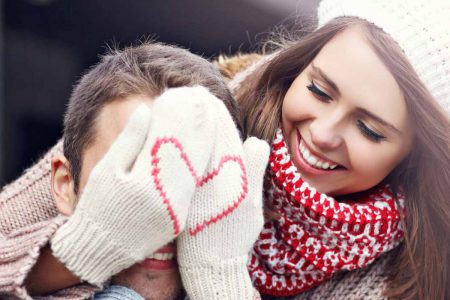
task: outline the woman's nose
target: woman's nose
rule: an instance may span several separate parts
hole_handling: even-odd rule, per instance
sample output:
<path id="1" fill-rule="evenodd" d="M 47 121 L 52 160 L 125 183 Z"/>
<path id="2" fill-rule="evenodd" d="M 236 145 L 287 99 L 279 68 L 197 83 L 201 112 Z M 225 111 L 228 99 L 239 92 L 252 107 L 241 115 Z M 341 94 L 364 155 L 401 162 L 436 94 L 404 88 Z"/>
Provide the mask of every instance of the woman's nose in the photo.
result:
<path id="1" fill-rule="evenodd" d="M 327 150 L 332 150 L 338 148 L 342 144 L 343 140 L 340 130 L 339 125 L 339 119 L 335 117 L 322 117 L 320 118 L 316 118 L 310 125 L 309 130 L 310 128 L 311 141 L 314 145 L 320 149 Z"/>

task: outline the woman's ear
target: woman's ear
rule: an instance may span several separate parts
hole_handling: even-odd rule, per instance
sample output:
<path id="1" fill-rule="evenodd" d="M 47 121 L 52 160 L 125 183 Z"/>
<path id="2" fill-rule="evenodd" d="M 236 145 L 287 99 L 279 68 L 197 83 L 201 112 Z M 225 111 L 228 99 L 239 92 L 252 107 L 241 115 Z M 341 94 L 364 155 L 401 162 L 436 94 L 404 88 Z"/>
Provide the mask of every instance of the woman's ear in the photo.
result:
<path id="1" fill-rule="evenodd" d="M 56 204 L 57 208 L 62 215 L 69 216 L 73 213 L 75 207 L 76 201 L 76 195 L 74 189 L 75 184 L 72 176 L 70 170 L 70 164 L 64 155 L 59 155 L 52 158 L 51 167 L 52 174 L 51 175 L 51 180 L 52 194 Z"/>

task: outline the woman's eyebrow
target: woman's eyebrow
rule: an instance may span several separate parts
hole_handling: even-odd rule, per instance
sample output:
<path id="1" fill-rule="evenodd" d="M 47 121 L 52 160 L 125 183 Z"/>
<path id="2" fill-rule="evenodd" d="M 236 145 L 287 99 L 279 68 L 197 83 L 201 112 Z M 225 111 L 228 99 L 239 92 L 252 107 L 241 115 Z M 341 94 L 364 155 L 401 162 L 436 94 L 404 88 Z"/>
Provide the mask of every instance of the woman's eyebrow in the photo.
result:
<path id="1" fill-rule="evenodd" d="M 399 134 L 403 133 L 393 125 L 367 110 L 362 108 L 358 108 L 358 111 L 363 114 L 375 120 L 380 123 L 386 127 L 390 128 L 398 134 Z"/>
<path id="2" fill-rule="evenodd" d="M 311 67 L 313 72 L 320 77 L 329 85 L 330 85 L 333 90 L 340 96 L 340 91 L 336 84 L 318 67 L 313 64 L 315 63 L 311 63 Z"/>

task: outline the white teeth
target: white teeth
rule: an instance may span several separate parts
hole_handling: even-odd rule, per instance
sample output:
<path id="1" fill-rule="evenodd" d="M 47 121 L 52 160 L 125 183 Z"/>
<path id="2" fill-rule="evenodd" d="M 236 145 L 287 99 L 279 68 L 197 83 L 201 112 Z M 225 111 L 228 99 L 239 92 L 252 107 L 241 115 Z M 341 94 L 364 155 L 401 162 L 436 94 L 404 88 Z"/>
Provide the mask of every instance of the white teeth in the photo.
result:
<path id="1" fill-rule="evenodd" d="M 305 150 L 303 143 L 300 143 L 299 147 L 301 151 L 302 152 L 306 151 Z"/>
<path id="2" fill-rule="evenodd" d="M 174 258 L 174 254 L 172 253 L 154 253 L 147 257 L 151 259 L 164 260 L 170 260 Z"/>
<path id="3" fill-rule="evenodd" d="M 318 159 L 310 154 L 308 162 L 313 165 L 316 165 L 318 161 Z"/>
<path id="4" fill-rule="evenodd" d="M 335 164 L 331 164 L 328 162 L 323 161 L 319 158 L 310 153 L 303 143 L 303 141 L 301 141 L 299 145 L 299 149 L 303 157 L 308 163 L 309 164 L 317 168 L 324 169 L 334 169 L 339 165 Z"/>

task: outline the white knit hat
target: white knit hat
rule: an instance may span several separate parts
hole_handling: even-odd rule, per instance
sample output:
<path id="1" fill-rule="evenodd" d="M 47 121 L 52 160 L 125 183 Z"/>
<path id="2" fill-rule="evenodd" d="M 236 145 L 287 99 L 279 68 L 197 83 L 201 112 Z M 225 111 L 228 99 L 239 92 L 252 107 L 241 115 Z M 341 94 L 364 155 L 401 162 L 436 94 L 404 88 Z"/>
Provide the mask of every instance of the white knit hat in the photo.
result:
<path id="1" fill-rule="evenodd" d="M 450 115 L 450 0 L 324 0 L 319 4 L 318 15 L 319 28 L 336 17 L 349 16 L 358 17 L 374 24 L 392 37 L 401 47 L 422 81 L 444 110 Z"/>

